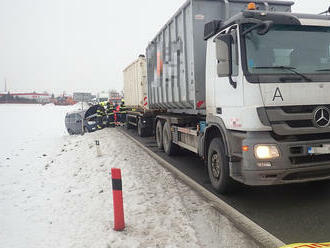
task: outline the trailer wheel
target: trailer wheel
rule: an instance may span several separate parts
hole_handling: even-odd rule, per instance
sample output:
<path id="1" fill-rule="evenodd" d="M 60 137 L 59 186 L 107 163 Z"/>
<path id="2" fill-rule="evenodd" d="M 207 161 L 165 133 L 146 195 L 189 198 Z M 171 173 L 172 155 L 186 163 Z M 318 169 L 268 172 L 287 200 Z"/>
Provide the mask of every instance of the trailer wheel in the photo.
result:
<path id="1" fill-rule="evenodd" d="M 162 124 L 160 120 L 158 120 L 156 125 L 156 129 L 155 133 L 157 145 L 160 150 L 163 150 L 164 146 L 163 148 L 163 129 Z"/>
<path id="2" fill-rule="evenodd" d="M 172 135 L 170 126 L 168 122 L 167 121 L 164 125 L 163 130 L 163 144 L 165 153 L 169 155 L 174 155 L 178 152 L 179 148 L 180 147 L 176 144 L 172 142 Z"/>
<path id="3" fill-rule="evenodd" d="M 208 151 L 208 172 L 211 183 L 215 190 L 220 193 L 224 194 L 233 191 L 235 184 L 234 180 L 230 176 L 229 167 L 229 163 L 228 159 L 225 155 L 224 146 L 221 139 L 218 137 L 214 137 L 211 142 Z"/>
<path id="4" fill-rule="evenodd" d="M 144 137 L 148 136 L 148 131 L 147 129 L 142 127 L 142 120 L 141 117 L 138 121 L 138 125 L 137 130 L 138 128 L 138 134 L 140 137 Z"/>

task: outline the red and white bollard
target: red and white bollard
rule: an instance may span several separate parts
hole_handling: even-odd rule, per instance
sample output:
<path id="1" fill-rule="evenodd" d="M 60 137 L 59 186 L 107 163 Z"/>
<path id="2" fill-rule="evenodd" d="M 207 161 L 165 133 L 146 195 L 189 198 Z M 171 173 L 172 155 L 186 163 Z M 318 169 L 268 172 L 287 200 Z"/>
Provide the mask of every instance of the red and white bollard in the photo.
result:
<path id="1" fill-rule="evenodd" d="M 119 231 L 123 230 L 125 228 L 123 204 L 122 189 L 121 170 L 117 168 L 112 168 L 111 170 L 112 182 L 113 196 L 114 216 L 114 230 Z"/>

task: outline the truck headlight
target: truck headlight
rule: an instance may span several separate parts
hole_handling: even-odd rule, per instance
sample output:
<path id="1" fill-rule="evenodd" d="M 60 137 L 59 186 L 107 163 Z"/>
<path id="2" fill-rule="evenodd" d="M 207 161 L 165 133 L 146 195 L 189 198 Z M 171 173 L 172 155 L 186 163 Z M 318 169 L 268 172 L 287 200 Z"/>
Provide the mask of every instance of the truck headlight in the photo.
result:
<path id="1" fill-rule="evenodd" d="M 278 148 L 276 145 L 255 145 L 254 148 L 255 157 L 258 159 L 263 159 L 261 160 L 268 159 L 272 159 L 277 158 L 280 156 Z"/>

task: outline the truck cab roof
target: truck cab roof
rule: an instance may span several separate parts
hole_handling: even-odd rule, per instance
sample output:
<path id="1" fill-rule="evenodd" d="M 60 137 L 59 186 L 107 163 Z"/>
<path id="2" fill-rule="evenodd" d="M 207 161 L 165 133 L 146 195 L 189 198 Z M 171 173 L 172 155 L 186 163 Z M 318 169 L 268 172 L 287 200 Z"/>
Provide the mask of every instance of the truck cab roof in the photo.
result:
<path id="1" fill-rule="evenodd" d="M 288 12 L 280 12 L 258 11 L 253 11 L 249 10 L 251 11 L 244 11 L 238 14 L 232 18 L 228 20 L 228 23 L 231 22 L 242 20 L 244 21 L 244 19 L 249 18 L 257 19 L 263 21 L 270 20 L 274 22 L 276 24 L 281 24 L 304 25 L 301 23 L 301 19 L 326 20 L 330 20 L 330 16 L 313 14 L 294 13 Z"/>
<path id="2" fill-rule="evenodd" d="M 223 22 L 220 20 L 215 20 L 205 25 L 204 39 L 206 40 L 218 33 L 220 31 L 234 24 L 252 23 L 258 21 L 271 21 L 275 24 L 294 25 L 301 25 L 324 26 L 330 26 L 330 15 L 305 14 L 301 13 L 281 12 L 276 12 L 253 10 L 246 10 L 248 11 L 243 11 L 235 15 L 229 19 Z"/>

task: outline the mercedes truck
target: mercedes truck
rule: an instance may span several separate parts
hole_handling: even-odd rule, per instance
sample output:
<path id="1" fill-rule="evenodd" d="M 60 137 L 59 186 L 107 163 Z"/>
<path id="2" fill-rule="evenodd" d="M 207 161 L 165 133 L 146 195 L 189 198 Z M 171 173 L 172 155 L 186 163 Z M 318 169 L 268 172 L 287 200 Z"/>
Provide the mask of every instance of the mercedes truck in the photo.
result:
<path id="1" fill-rule="evenodd" d="M 274 185 L 330 179 L 330 15 L 292 14 L 291 9 L 293 2 L 268 0 L 251 2 L 244 0 L 188 0 L 163 27 L 147 46 L 146 53 L 146 73 L 147 109 L 131 116 L 133 121 L 140 130 L 139 134 L 155 134 L 157 146 L 169 155 L 173 155 L 183 148 L 198 154 L 205 162 L 212 185 L 219 193 L 226 193 L 233 189 L 236 181 L 249 185 Z"/>

